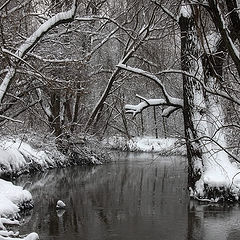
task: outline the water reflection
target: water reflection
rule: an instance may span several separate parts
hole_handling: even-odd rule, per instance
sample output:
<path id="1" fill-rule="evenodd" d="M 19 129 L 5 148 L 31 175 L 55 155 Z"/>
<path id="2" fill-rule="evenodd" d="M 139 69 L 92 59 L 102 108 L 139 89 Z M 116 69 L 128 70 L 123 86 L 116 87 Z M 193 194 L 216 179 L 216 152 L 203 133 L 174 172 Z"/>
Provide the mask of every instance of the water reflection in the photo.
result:
<path id="1" fill-rule="evenodd" d="M 203 205 L 193 201 L 190 201 L 189 214 L 189 239 L 197 240 L 199 239 L 216 240 L 214 239 L 227 240 L 235 240 L 240 239 L 240 209 L 238 204 L 232 205 L 211 204 Z"/>
<path id="2" fill-rule="evenodd" d="M 154 162 L 153 159 L 157 156 L 146 154 L 131 154 L 127 156 L 121 156 L 119 160 L 114 163 L 95 167 L 77 167 L 65 169 L 52 170 L 46 173 L 35 175 L 27 180 L 33 182 L 27 187 L 32 193 L 35 200 L 35 206 L 31 216 L 31 225 L 27 224 L 23 226 L 23 231 L 27 232 L 31 229 L 39 233 L 41 239 L 94 239 L 174 239 L 178 238 L 183 239 L 187 239 L 187 210 L 188 204 L 186 191 L 184 187 L 186 183 L 184 159 L 177 158 L 173 159 L 165 158 L 157 158 Z M 56 201 L 62 199 L 67 205 L 66 210 L 62 215 L 56 212 Z M 23 183 L 27 179 L 22 179 Z"/>
<path id="3" fill-rule="evenodd" d="M 33 183 L 27 187 L 33 195 L 35 202 L 35 207 L 28 218 L 31 224 L 25 224 L 22 230 L 26 232 L 35 231 L 39 233 L 41 239 L 48 240 L 73 240 L 77 239 L 90 240 L 142 240 L 146 239 L 153 240 L 157 239 L 170 240 L 201 239 L 205 240 L 218 239 L 231 240 L 240 238 L 238 215 L 240 216 L 239 206 L 230 207 L 218 205 L 201 205 L 188 199 L 186 165 L 186 160 L 181 157 L 155 157 L 157 155 L 139 154 L 116 155 L 116 162 L 96 167 L 77 167 L 53 170 L 30 177 L 23 176 L 18 183 L 29 181 Z M 58 199 L 63 200 L 67 205 L 64 212 L 57 212 L 55 208 Z"/>

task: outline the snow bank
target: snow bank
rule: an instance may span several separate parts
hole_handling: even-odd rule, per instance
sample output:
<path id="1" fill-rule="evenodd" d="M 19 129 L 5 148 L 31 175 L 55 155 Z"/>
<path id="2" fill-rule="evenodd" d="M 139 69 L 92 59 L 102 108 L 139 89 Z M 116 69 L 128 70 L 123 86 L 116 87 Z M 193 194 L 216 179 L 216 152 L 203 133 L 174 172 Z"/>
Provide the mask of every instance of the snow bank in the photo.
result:
<path id="1" fill-rule="evenodd" d="M 17 175 L 22 173 L 26 173 L 32 170 L 43 170 L 55 166 L 60 163 L 64 163 L 64 157 L 58 152 L 59 159 L 56 161 L 54 158 L 54 152 L 39 150 L 32 147 L 28 143 L 21 141 L 19 138 L 15 140 L 13 139 L 7 139 L 0 141 L 0 175 L 5 174 L 13 174 Z"/>
<path id="2" fill-rule="evenodd" d="M 0 176 L 7 175 L 5 176 L 13 175 L 17 176 L 23 173 L 27 173 L 35 171 L 43 171 L 50 168 L 60 167 L 64 167 L 72 165 L 95 165 L 100 164 L 104 161 L 104 157 L 94 153 L 89 147 L 81 145 L 81 146 L 76 145 L 72 146 L 68 152 L 64 154 L 58 150 L 54 140 L 47 141 L 36 136 L 30 134 L 29 136 L 21 136 L 11 137 L 7 136 L 1 139 L 0 140 Z M 100 153 L 103 155 L 103 152 Z"/>
<path id="3" fill-rule="evenodd" d="M 10 215 L 14 216 L 19 210 L 19 208 L 27 203 L 31 203 L 32 202 L 32 198 L 31 194 L 27 190 L 23 190 L 23 188 L 22 187 L 13 185 L 11 182 L 6 181 L 2 179 L 0 179 L 0 216 L 5 216 L 5 217 Z"/>
<path id="4" fill-rule="evenodd" d="M 0 179 L 0 240 L 10 240 L 14 239 L 17 240 L 21 239 L 30 240 L 35 240 L 39 239 L 38 235 L 35 233 L 31 233 L 23 238 L 18 238 L 19 234 L 19 232 L 14 233 L 13 231 L 9 231 L 7 230 L 5 225 L 19 225 L 19 221 L 17 220 L 11 220 L 6 217 L 9 217 L 14 218 L 18 216 L 18 213 L 23 206 L 27 206 L 25 204 L 32 205 L 32 196 L 30 192 L 26 190 L 19 186 L 14 185 L 10 182 Z"/>
<path id="5" fill-rule="evenodd" d="M 240 170 L 239 165 L 235 162 L 231 162 L 226 152 L 222 151 L 219 151 L 213 154 L 208 153 L 208 158 L 204 161 L 205 163 L 203 167 L 203 171 L 200 179 L 196 182 L 195 187 L 195 191 L 191 193 L 193 197 L 203 199 L 207 199 L 214 202 L 223 201 L 238 201 L 240 194 Z"/>
<path id="6" fill-rule="evenodd" d="M 184 142 L 178 139 L 174 138 L 161 138 L 157 139 L 152 137 L 135 137 L 129 140 L 123 137 L 118 136 L 114 136 L 104 140 L 103 143 L 109 147 L 115 149 L 126 150 L 130 151 L 151 152 L 158 152 L 164 154 L 176 154 L 185 155 L 186 151 Z"/>

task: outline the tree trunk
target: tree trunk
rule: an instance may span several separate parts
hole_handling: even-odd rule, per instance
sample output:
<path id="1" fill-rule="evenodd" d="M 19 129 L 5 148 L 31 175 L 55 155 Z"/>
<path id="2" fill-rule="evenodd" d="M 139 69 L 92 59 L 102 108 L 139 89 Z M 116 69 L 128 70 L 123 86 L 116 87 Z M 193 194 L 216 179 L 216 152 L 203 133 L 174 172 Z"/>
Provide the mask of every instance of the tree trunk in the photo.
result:
<path id="1" fill-rule="evenodd" d="M 59 138 L 61 137 L 62 131 L 61 125 L 60 112 L 60 90 L 54 90 L 51 94 L 51 109 L 52 115 L 50 121 L 51 126 L 53 129 L 56 137 Z"/>
<path id="2" fill-rule="evenodd" d="M 195 187 L 195 183 L 200 179 L 202 172 L 203 163 L 202 158 L 203 152 L 202 154 L 201 144 L 199 140 L 199 131 L 201 127 L 202 133 L 206 133 L 206 129 L 199 124 L 199 121 L 203 119 L 202 113 L 206 107 L 204 101 L 204 94 L 199 82 L 197 82 L 195 78 L 183 75 L 183 91 L 184 105 L 183 109 L 184 121 L 186 144 L 187 148 L 188 164 L 188 179 L 189 185 L 193 190 Z M 196 32 L 194 19 L 192 15 L 192 11 L 190 7 L 186 5 L 187 6 L 183 6 L 187 12 L 183 12 L 179 19 L 179 23 L 181 31 L 181 64 L 182 70 L 191 73 L 199 75 L 201 74 L 199 71 L 201 62 L 199 60 L 199 49 Z"/>
<path id="3" fill-rule="evenodd" d="M 181 32 L 181 58 L 182 70 L 191 74 L 193 77 L 183 74 L 183 87 L 184 105 L 183 109 L 185 133 L 188 161 L 188 177 L 189 185 L 193 191 L 195 197 L 205 198 L 217 200 L 232 200 L 232 197 L 239 195 L 239 190 L 233 187 L 235 180 L 238 185 L 239 179 L 235 178 L 239 174 L 239 169 L 232 164 L 226 152 L 227 144 L 226 144 L 224 128 L 224 114 L 219 97 L 211 93 L 207 93 L 202 86 L 200 81 L 206 85 L 209 89 L 216 90 L 220 90 L 223 59 L 221 53 L 221 59 L 218 54 L 211 54 L 203 56 L 200 50 L 200 45 L 197 37 L 196 20 L 192 13 L 193 9 L 188 5 L 183 5 L 179 21 Z"/>

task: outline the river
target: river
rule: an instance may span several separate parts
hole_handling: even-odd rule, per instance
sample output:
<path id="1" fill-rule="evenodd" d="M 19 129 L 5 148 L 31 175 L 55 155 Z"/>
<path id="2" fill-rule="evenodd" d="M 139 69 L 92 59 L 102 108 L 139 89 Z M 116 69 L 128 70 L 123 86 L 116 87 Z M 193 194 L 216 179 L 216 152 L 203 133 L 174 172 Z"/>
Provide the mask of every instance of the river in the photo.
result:
<path id="1" fill-rule="evenodd" d="M 25 175 L 17 179 L 16 184 L 23 185 L 32 193 L 35 204 L 34 209 L 24 216 L 24 222 L 21 227 L 21 233 L 37 232 L 42 240 L 148 240 L 229 240 L 240 239 L 240 209 L 238 205 L 227 206 L 216 204 L 200 204 L 195 201 L 189 200 L 187 186 L 187 167 L 186 158 L 177 156 L 171 157 L 162 157 L 155 154 L 137 153 L 114 153 L 115 161 L 105 165 L 90 167 L 71 167 L 63 169 L 56 169 L 36 174 L 32 176 Z M 56 201 L 62 199 L 67 205 L 65 211 L 56 210 Z"/>

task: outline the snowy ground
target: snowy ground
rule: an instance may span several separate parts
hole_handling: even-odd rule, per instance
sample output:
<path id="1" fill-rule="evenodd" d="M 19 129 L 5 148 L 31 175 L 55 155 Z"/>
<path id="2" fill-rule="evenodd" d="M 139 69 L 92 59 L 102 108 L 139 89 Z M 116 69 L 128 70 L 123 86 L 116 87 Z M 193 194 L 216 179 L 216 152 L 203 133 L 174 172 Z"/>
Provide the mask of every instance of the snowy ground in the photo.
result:
<path id="1" fill-rule="evenodd" d="M 13 185 L 11 182 L 6 181 L 2 179 L 0 179 L 0 240 L 13 240 L 11 239 L 17 240 L 21 239 L 28 240 L 35 240 L 39 239 L 38 234 L 34 233 L 31 233 L 26 236 L 20 236 L 18 231 L 15 232 L 11 230 L 7 230 L 6 226 L 13 225 L 19 225 L 19 221 L 15 219 L 18 217 L 18 213 L 22 207 L 27 205 L 28 203 L 28 206 L 32 204 L 32 195 L 28 191 L 23 189 L 22 187 Z M 13 219 L 15 220 L 10 220 Z"/>
<path id="2" fill-rule="evenodd" d="M 47 141 L 44 143 L 42 139 L 38 139 L 37 137 L 33 136 L 28 137 L 24 136 L 10 137 L 8 136 L 0 139 L 0 176 L 10 176 L 14 175 L 17 176 L 23 173 L 27 173 L 35 171 L 43 171 L 50 168 L 70 166 L 70 165 L 93 164 L 101 164 L 101 162 L 96 154 L 92 153 L 88 148 L 81 147 L 81 148 L 76 147 L 73 158 L 70 153 L 68 156 L 61 153 L 57 148 L 54 141 Z M 76 151 L 78 152 L 76 155 Z"/>
<path id="3" fill-rule="evenodd" d="M 180 140 L 176 138 L 158 138 L 158 139 L 151 137 L 136 137 L 129 140 L 123 137 L 117 136 L 116 136 L 105 139 L 103 142 L 106 146 L 113 149 L 117 149 L 125 151 L 130 151 L 151 152 L 157 152 L 161 154 L 183 155 L 186 155 L 186 150 L 185 146 L 184 141 Z"/>
<path id="4" fill-rule="evenodd" d="M 42 170 L 59 165 L 64 164 L 65 159 L 63 155 L 55 149 L 52 149 L 52 151 L 47 150 L 42 150 L 42 148 L 34 148 L 29 144 L 19 138 L 16 139 L 12 138 L 7 138 L 0 140 L 0 175 L 7 175 L 9 174 L 14 175 L 18 175 L 22 173 L 27 173 L 31 170 Z"/>

